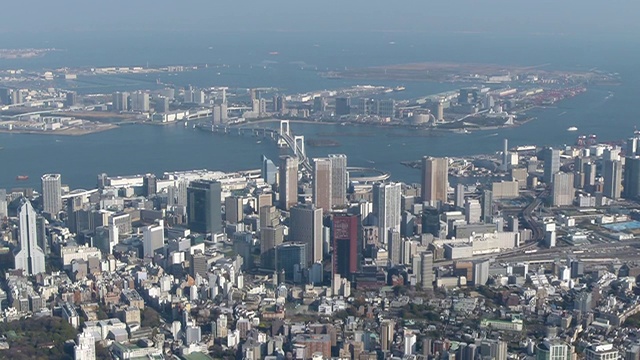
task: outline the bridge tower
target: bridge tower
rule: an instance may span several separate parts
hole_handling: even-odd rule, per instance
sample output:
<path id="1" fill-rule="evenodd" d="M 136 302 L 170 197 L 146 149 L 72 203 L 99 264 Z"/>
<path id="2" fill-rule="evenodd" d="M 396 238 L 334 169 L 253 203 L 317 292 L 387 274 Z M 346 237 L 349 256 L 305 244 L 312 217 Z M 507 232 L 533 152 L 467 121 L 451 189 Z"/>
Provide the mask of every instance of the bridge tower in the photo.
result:
<path id="1" fill-rule="evenodd" d="M 294 143 L 295 145 L 294 150 L 294 154 L 300 159 L 306 159 L 305 144 L 305 140 L 303 135 L 297 135 L 295 136 L 294 137 Z M 298 153 L 298 149 L 300 149 L 301 154 Z"/>
<path id="2" fill-rule="evenodd" d="M 289 120 L 281 120 L 280 123 L 280 135 L 285 135 L 289 136 L 291 135 L 290 126 Z"/>

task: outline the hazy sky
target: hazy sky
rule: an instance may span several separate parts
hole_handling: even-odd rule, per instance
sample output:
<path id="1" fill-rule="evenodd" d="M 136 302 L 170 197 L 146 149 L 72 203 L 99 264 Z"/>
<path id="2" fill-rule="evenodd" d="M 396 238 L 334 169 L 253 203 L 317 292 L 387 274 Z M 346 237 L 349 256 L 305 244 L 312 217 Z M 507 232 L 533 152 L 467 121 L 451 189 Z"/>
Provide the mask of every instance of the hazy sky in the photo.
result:
<path id="1" fill-rule="evenodd" d="M 480 32 L 484 33 L 590 35 L 619 36 L 640 35 L 640 27 L 636 19 L 640 11 L 640 1 L 634 0 L 388 0 L 202 0 L 110 0 L 106 1 L 88 0 L 26 0 L 22 1 L 4 1 L 0 7 L 0 32 L 19 38 L 23 34 L 41 33 L 51 35 L 61 32 L 118 31 L 150 31 L 251 32 L 278 31 L 297 32 L 302 31 L 353 32 L 392 31 L 429 33 L 444 32 Z"/>

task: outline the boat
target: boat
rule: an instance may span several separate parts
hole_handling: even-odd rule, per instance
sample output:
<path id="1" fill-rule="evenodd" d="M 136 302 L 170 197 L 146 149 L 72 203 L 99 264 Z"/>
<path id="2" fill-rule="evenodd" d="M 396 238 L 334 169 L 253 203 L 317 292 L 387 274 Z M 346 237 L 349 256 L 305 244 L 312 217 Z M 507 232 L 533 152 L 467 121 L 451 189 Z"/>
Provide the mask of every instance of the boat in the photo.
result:
<path id="1" fill-rule="evenodd" d="M 568 128 L 567 127 L 567 131 L 572 132 L 579 130 L 578 129 L 577 127 L 573 126 Z"/>
<path id="2" fill-rule="evenodd" d="M 29 179 L 29 176 L 27 175 L 18 175 L 16 178 L 16 180 L 21 181 L 25 181 Z"/>

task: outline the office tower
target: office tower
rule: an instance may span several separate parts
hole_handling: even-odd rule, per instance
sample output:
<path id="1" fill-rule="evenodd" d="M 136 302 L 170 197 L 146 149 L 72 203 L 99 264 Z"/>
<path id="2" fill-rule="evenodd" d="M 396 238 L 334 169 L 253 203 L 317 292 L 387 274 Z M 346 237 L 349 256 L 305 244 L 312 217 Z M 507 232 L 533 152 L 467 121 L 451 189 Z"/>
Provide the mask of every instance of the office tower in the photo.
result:
<path id="1" fill-rule="evenodd" d="M 421 219 L 422 221 L 422 234 L 432 234 L 436 238 L 440 238 L 440 218 L 438 210 L 433 207 L 430 206 L 423 208 Z"/>
<path id="2" fill-rule="evenodd" d="M 169 112 L 170 108 L 170 102 L 169 98 L 162 96 L 158 96 L 155 100 L 155 104 L 154 111 L 160 113 L 164 113 Z"/>
<path id="3" fill-rule="evenodd" d="M 590 187 L 595 185 L 596 169 L 596 164 L 594 163 L 589 162 L 589 163 L 584 164 L 584 186 L 585 188 Z"/>
<path id="4" fill-rule="evenodd" d="M 480 347 L 480 354 L 482 358 L 492 359 L 497 360 L 507 360 L 507 343 L 506 341 L 490 339 L 482 340 Z"/>
<path id="5" fill-rule="evenodd" d="M 536 347 L 536 360 L 569 360 L 572 358 L 571 353 L 569 346 L 565 343 L 557 339 L 552 339 L 550 340 L 546 340 L 540 343 Z"/>
<path id="6" fill-rule="evenodd" d="M 24 102 L 24 95 L 21 89 L 15 89 L 12 91 L 11 104 L 20 104 Z"/>
<path id="7" fill-rule="evenodd" d="M 193 95 L 192 102 L 200 105 L 205 104 L 206 100 L 205 99 L 205 95 L 204 91 L 200 90 L 195 90 L 193 93 Z"/>
<path id="8" fill-rule="evenodd" d="M 258 100 L 258 107 L 259 105 L 258 111 L 259 109 L 258 113 L 262 116 L 266 114 L 267 113 L 266 108 L 266 99 L 262 99 L 262 98 Z"/>
<path id="9" fill-rule="evenodd" d="M 438 203 L 442 204 L 447 202 L 448 176 L 448 158 L 441 158 L 423 157 L 422 164 L 422 180 L 421 184 L 422 188 L 422 201 L 428 203 L 433 206 L 437 206 Z"/>
<path id="10" fill-rule="evenodd" d="M 333 219 L 333 274 L 339 274 L 343 277 L 349 279 L 351 275 L 358 271 L 360 249 L 358 245 L 361 233 L 360 228 L 360 220 L 358 215 L 337 214 Z"/>
<path id="11" fill-rule="evenodd" d="M 462 208 L 464 207 L 464 203 L 465 195 L 464 185 L 460 183 L 458 183 L 455 188 L 454 191 L 454 204 L 456 208 Z"/>
<path id="12" fill-rule="evenodd" d="M 58 214 L 62 209 L 61 174 L 46 174 L 41 177 L 43 205 L 43 211 L 54 218 L 57 218 Z"/>
<path id="13" fill-rule="evenodd" d="M 313 111 L 316 112 L 325 112 L 327 107 L 326 99 L 324 97 L 320 96 L 314 98 Z"/>
<path id="14" fill-rule="evenodd" d="M 391 99 L 385 99 L 381 100 L 378 100 L 376 103 L 377 106 L 376 113 L 378 116 L 386 118 L 391 118 L 391 119 L 395 118 L 395 114 L 396 106 L 395 100 Z"/>
<path id="15" fill-rule="evenodd" d="M 72 91 L 66 93 L 66 100 L 65 102 L 67 107 L 69 107 L 74 106 L 78 104 L 78 100 L 77 93 Z"/>
<path id="16" fill-rule="evenodd" d="M 290 280 L 300 278 L 302 270 L 306 269 L 308 262 L 306 255 L 307 253 L 306 244 L 294 242 L 286 242 L 276 247 L 277 271 L 285 271 L 285 279 Z"/>
<path id="17" fill-rule="evenodd" d="M 415 353 L 416 347 L 416 343 L 417 339 L 416 335 L 412 332 L 405 330 L 404 339 L 404 355 L 411 355 Z"/>
<path id="18" fill-rule="evenodd" d="M 420 279 L 420 284 L 424 290 L 429 290 L 433 289 L 434 276 L 433 267 L 433 253 L 430 251 L 425 251 L 420 254 L 420 270 L 421 274 Z"/>
<path id="19" fill-rule="evenodd" d="M 476 286 L 484 286 L 488 282 L 489 276 L 489 260 L 485 261 L 475 261 L 473 264 L 473 284 Z"/>
<path id="20" fill-rule="evenodd" d="M 380 325 L 381 330 L 380 339 L 381 350 L 384 352 L 388 352 L 391 350 L 391 346 L 393 342 L 394 336 L 395 321 L 388 319 L 386 319 L 381 322 L 381 327 Z"/>
<path id="21" fill-rule="evenodd" d="M 147 226 L 143 229 L 143 249 L 144 257 L 153 257 L 156 250 L 161 249 L 164 245 L 164 225 L 163 220 L 158 220 L 155 225 Z"/>
<path id="22" fill-rule="evenodd" d="M 200 233 L 212 233 L 214 234 L 222 232 L 221 201 L 221 183 L 216 181 L 211 181 L 199 180 L 191 183 L 187 188 L 187 207 L 188 225 L 190 230 Z"/>
<path id="23" fill-rule="evenodd" d="M 622 163 L 619 161 L 606 160 L 603 164 L 604 180 L 603 195 L 611 199 L 617 199 L 621 196 L 622 188 Z"/>
<path id="24" fill-rule="evenodd" d="M 401 217 L 401 191 L 402 193 L 401 183 L 376 183 L 373 187 L 373 212 L 377 222 L 379 243 L 387 244 L 388 230 L 395 230 L 400 231 Z"/>
<path id="25" fill-rule="evenodd" d="M 637 154 L 638 148 L 638 137 L 632 137 L 627 140 L 626 147 L 626 152 L 627 156 L 632 156 L 636 154 Z"/>
<path id="26" fill-rule="evenodd" d="M 242 270 L 248 270 L 254 268 L 253 251 L 253 237 L 251 233 L 247 232 L 237 232 L 233 234 L 233 251 L 243 259 Z"/>
<path id="27" fill-rule="evenodd" d="M 635 199 L 639 197 L 640 193 L 640 156 L 625 157 L 624 182 L 623 197 L 629 199 Z"/>
<path id="28" fill-rule="evenodd" d="M 220 105 L 220 114 L 222 123 L 226 123 L 228 120 L 228 107 L 226 103 L 226 102 Z"/>
<path id="29" fill-rule="evenodd" d="M 96 360 L 95 339 L 92 334 L 88 331 L 84 331 L 78 334 L 77 338 L 77 342 L 74 348 L 74 360 Z"/>
<path id="30" fill-rule="evenodd" d="M 46 228 L 47 220 L 42 216 L 38 215 L 36 218 L 36 234 L 37 244 L 43 251 L 46 255 L 50 255 L 50 248 L 49 243 L 46 232 Z"/>
<path id="31" fill-rule="evenodd" d="M 313 202 L 316 207 L 321 208 L 326 212 L 330 212 L 332 208 L 332 166 L 330 158 L 315 158 L 313 161 L 313 177 L 312 190 Z"/>
<path id="32" fill-rule="evenodd" d="M 343 97 L 339 98 L 335 98 L 335 112 L 336 116 L 338 116 L 349 115 L 351 111 L 351 99 L 347 97 Z"/>
<path id="33" fill-rule="evenodd" d="M 592 345 L 587 348 L 585 352 L 586 356 L 586 360 L 614 360 L 618 359 L 618 350 L 614 348 L 612 344 L 606 343 L 601 343 L 596 345 Z"/>
<path id="34" fill-rule="evenodd" d="M 261 266 L 266 269 L 276 269 L 276 249 L 284 240 L 284 226 L 280 225 L 276 225 L 273 227 L 261 227 L 260 234 L 260 238 Z"/>
<path id="35" fill-rule="evenodd" d="M 126 92 L 115 92 L 117 93 L 113 93 L 112 97 L 113 109 L 117 111 L 126 111 L 129 109 L 128 102 L 129 98 L 129 94 Z"/>
<path id="36" fill-rule="evenodd" d="M 261 176 L 266 183 L 272 185 L 276 184 L 277 180 L 277 176 L 278 170 L 274 163 L 263 155 L 262 158 Z"/>
<path id="37" fill-rule="evenodd" d="M 138 91 L 131 94 L 131 110 L 134 111 L 145 112 L 149 112 L 150 108 L 149 94 L 145 92 Z"/>
<path id="38" fill-rule="evenodd" d="M 389 255 L 389 262 L 391 267 L 402 264 L 401 259 L 402 240 L 401 235 L 399 232 L 393 230 L 389 230 L 388 239 L 389 245 L 388 243 Z"/>
<path id="39" fill-rule="evenodd" d="M 19 246 L 15 254 L 15 268 L 23 270 L 25 274 L 30 276 L 45 272 L 45 254 L 43 249 L 37 244 L 37 215 L 31 204 L 28 200 L 24 200 L 18 211 L 19 223 Z"/>
<path id="40" fill-rule="evenodd" d="M 309 263 L 321 262 L 323 259 L 322 209 L 316 207 L 312 205 L 298 205 L 290 209 L 290 224 L 289 237 L 290 241 L 300 242 L 306 244 L 306 258 Z"/>
<path id="41" fill-rule="evenodd" d="M 331 191 L 332 205 L 340 207 L 347 204 L 348 171 L 347 170 L 347 156 L 343 154 L 329 154 L 328 156 L 331 162 L 332 186 Z"/>
<path id="42" fill-rule="evenodd" d="M 212 112 L 212 116 L 213 124 L 221 124 L 222 122 L 222 107 L 218 105 L 217 105 L 213 107 Z"/>
<path id="43" fill-rule="evenodd" d="M 543 150 L 544 164 L 544 170 L 543 179 L 546 184 L 551 184 L 553 181 L 553 174 L 557 173 L 560 169 L 561 164 L 560 161 L 560 151 L 552 148 L 547 148 Z"/>
<path id="44" fill-rule="evenodd" d="M 552 189 L 552 206 L 567 206 L 572 205 L 575 193 L 575 190 L 573 186 L 573 173 L 556 172 L 558 173 L 553 174 Z"/>
<path id="45" fill-rule="evenodd" d="M 416 218 L 414 215 L 407 211 L 404 211 L 402 214 L 401 221 L 401 225 L 400 236 L 405 237 L 411 237 L 415 234 L 415 230 Z"/>
<path id="46" fill-rule="evenodd" d="M 502 156 L 502 160 L 500 168 L 501 171 L 508 171 L 509 159 L 508 143 L 508 139 L 504 139 Z"/>
<path id="47" fill-rule="evenodd" d="M 201 250 L 195 250 L 195 251 L 191 258 L 189 262 L 190 269 L 190 274 L 194 279 L 198 275 L 204 277 L 207 275 L 208 269 L 207 257 L 203 254 Z"/>
<path id="48" fill-rule="evenodd" d="M 0 88 L 0 104 L 9 105 L 11 104 L 11 90 L 8 88 Z"/>
<path id="49" fill-rule="evenodd" d="M 112 254 L 114 246 L 118 243 L 119 239 L 118 227 L 113 225 L 109 226 L 100 226 L 96 227 L 92 246 L 96 247 L 100 250 L 105 254 Z"/>
<path id="50" fill-rule="evenodd" d="M 280 213 L 275 206 L 261 206 L 259 212 L 260 224 L 261 228 L 266 227 L 274 227 L 280 224 Z"/>
<path id="51" fill-rule="evenodd" d="M 156 194 L 157 192 L 157 180 L 155 175 L 151 174 L 146 174 L 143 178 L 143 190 L 145 197 L 149 197 Z"/>
<path id="52" fill-rule="evenodd" d="M 298 201 L 297 197 L 298 193 L 298 162 L 297 158 L 290 156 L 284 156 L 280 158 L 279 177 L 279 200 L 280 208 L 284 210 L 289 210 L 292 206 L 296 205 Z"/>
<path id="53" fill-rule="evenodd" d="M 480 223 L 482 216 L 482 207 L 479 201 L 475 199 L 467 199 L 465 203 L 465 219 L 468 224 Z"/>
<path id="54" fill-rule="evenodd" d="M 281 95 L 277 95 L 279 96 L 274 96 L 273 100 L 274 112 L 276 112 L 282 114 L 286 112 L 286 97 Z"/>
<path id="55" fill-rule="evenodd" d="M 482 220 L 485 224 L 489 224 L 493 222 L 493 192 L 489 190 L 484 190 L 482 197 Z"/>
<path id="56" fill-rule="evenodd" d="M 244 215 L 243 210 L 243 198 L 239 196 L 230 196 L 225 198 L 225 211 L 226 219 L 227 223 L 234 224 L 241 223 L 243 219 Z"/>
<path id="57" fill-rule="evenodd" d="M 4 221 L 5 218 L 8 217 L 8 212 L 6 190 L 4 189 L 0 189 L 0 222 Z"/>

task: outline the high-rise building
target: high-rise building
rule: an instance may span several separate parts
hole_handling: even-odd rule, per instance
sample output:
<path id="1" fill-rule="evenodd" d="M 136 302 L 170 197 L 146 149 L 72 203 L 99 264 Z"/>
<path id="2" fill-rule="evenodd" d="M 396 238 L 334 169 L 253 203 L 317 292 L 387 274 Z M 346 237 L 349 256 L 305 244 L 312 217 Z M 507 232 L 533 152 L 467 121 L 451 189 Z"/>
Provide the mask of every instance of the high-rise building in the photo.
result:
<path id="1" fill-rule="evenodd" d="M 46 174 L 41 177 L 43 204 L 43 211 L 54 218 L 57 218 L 58 214 L 62 209 L 62 201 L 61 178 L 61 174 Z"/>
<path id="2" fill-rule="evenodd" d="M 262 158 L 261 176 L 266 183 L 272 185 L 276 184 L 277 178 L 278 170 L 274 163 L 263 155 Z"/>
<path id="3" fill-rule="evenodd" d="M 559 171 L 561 166 L 560 159 L 560 150 L 555 149 L 551 148 L 547 148 L 543 150 L 544 164 L 544 170 L 543 179 L 546 184 L 551 184 L 553 181 L 553 175 Z"/>
<path id="4" fill-rule="evenodd" d="M 191 182 L 187 189 L 187 207 L 188 225 L 191 230 L 200 233 L 220 233 L 222 229 L 221 202 L 221 183 L 216 181 L 207 181 L 202 180 Z"/>
<path id="5" fill-rule="evenodd" d="M 306 244 L 294 242 L 286 242 L 276 247 L 277 271 L 283 271 L 284 269 L 286 279 L 291 280 L 300 277 L 302 270 L 306 269 L 308 261 L 306 257 L 307 252 L 306 248 Z"/>
<path id="6" fill-rule="evenodd" d="M 390 266 L 393 266 L 402 264 L 402 257 L 401 259 L 402 244 L 403 240 L 402 240 L 400 232 L 395 231 L 393 230 L 389 230 L 388 238 L 389 260 Z"/>
<path id="7" fill-rule="evenodd" d="M 358 270 L 360 260 L 358 255 L 362 253 L 358 245 L 360 243 L 359 238 L 362 232 L 360 230 L 360 220 L 358 215 L 337 214 L 333 219 L 333 274 L 339 274 L 343 277 L 348 278 Z"/>
<path id="8" fill-rule="evenodd" d="M 260 234 L 261 266 L 266 269 L 271 269 L 275 270 L 276 266 L 276 249 L 284 240 L 284 226 L 280 225 L 261 227 Z"/>
<path id="9" fill-rule="evenodd" d="M 92 334 L 88 331 L 84 331 L 78 334 L 77 338 L 77 342 L 74 348 L 74 360 L 96 360 L 95 339 Z"/>
<path id="10" fill-rule="evenodd" d="M 157 224 L 145 227 L 143 230 L 143 249 L 144 257 L 153 257 L 156 250 L 161 249 L 164 245 L 164 225 L 163 220 L 158 220 Z"/>
<path id="11" fill-rule="evenodd" d="M 314 98 L 313 111 L 316 112 L 325 112 L 327 107 L 326 99 L 324 97 L 320 96 Z"/>
<path id="12" fill-rule="evenodd" d="M 343 154 L 329 154 L 328 156 L 331 162 L 331 170 L 332 182 L 331 189 L 332 205 L 340 207 L 345 205 L 347 200 L 348 175 L 347 166 L 347 156 Z"/>
<path id="13" fill-rule="evenodd" d="M 381 350 L 384 352 L 388 352 L 391 350 L 391 346 L 393 342 L 394 336 L 395 321 L 388 319 L 386 319 L 381 322 L 380 331 L 381 329 L 380 340 Z"/>
<path id="14" fill-rule="evenodd" d="M 162 96 L 158 96 L 157 98 L 156 96 L 154 110 L 159 113 L 164 113 L 169 112 L 170 108 L 170 100 L 168 97 Z"/>
<path id="15" fill-rule="evenodd" d="M 230 196 L 225 198 L 225 211 L 226 219 L 227 223 L 233 224 L 237 224 L 242 222 L 244 216 L 243 207 L 243 198 L 239 196 Z"/>
<path id="16" fill-rule="evenodd" d="M 436 207 L 438 203 L 447 203 L 448 177 L 448 158 L 443 158 L 423 157 L 422 164 L 422 180 L 421 184 L 422 198 L 423 202 L 427 202 Z"/>
<path id="17" fill-rule="evenodd" d="M 504 139 L 503 146 L 502 157 L 500 169 L 502 171 L 508 171 L 509 165 L 509 158 L 508 143 L 508 139 Z"/>
<path id="18" fill-rule="evenodd" d="M 458 208 L 463 208 L 464 206 L 465 192 L 465 188 L 463 184 L 462 183 L 458 183 L 455 188 L 454 193 L 454 197 L 455 207 Z"/>
<path id="19" fill-rule="evenodd" d="M 603 195 L 608 198 L 613 199 L 617 199 L 621 196 L 622 188 L 622 165 L 620 161 L 610 160 L 605 160 L 603 166 L 604 178 Z"/>
<path id="20" fill-rule="evenodd" d="M 405 330 L 404 339 L 404 355 L 411 355 L 415 353 L 416 349 L 416 345 L 417 339 L 416 334 L 410 331 Z"/>
<path id="21" fill-rule="evenodd" d="M 546 340 L 540 343 L 536 347 L 536 360 L 571 360 L 571 352 L 569 346 L 565 343 L 561 341 L 556 339 Z"/>
<path id="22" fill-rule="evenodd" d="M 23 270 L 25 274 L 30 276 L 45 272 L 45 254 L 43 249 L 38 245 L 37 238 L 37 215 L 31 204 L 28 200 L 24 200 L 18 211 L 19 223 L 19 246 L 15 253 L 15 268 Z"/>
<path id="23" fill-rule="evenodd" d="M 131 97 L 131 110 L 134 111 L 145 112 L 149 112 L 150 106 L 149 93 L 138 91 L 131 94 L 130 99 Z"/>
<path id="24" fill-rule="evenodd" d="M 279 177 L 279 204 L 281 209 L 285 210 L 289 210 L 292 206 L 296 205 L 298 201 L 297 197 L 298 193 L 298 162 L 297 158 L 290 156 L 284 156 L 280 158 Z"/>
<path id="25" fill-rule="evenodd" d="M 433 252 L 429 251 L 425 251 L 420 254 L 421 275 L 420 280 L 421 285 L 424 290 L 429 290 L 433 289 L 434 276 L 433 267 Z"/>
<path id="26" fill-rule="evenodd" d="M 309 263 L 321 262 L 323 259 L 323 240 L 322 209 L 316 207 L 312 205 L 305 204 L 292 207 L 290 211 L 290 224 L 289 237 L 290 241 L 300 242 L 306 244 L 306 258 Z"/>
<path id="27" fill-rule="evenodd" d="M 351 99 L 347 97 L 343 97 L 339 98 L 335 98 L 335 112 L 336 116 L 338 116 L 349 115 L 351 111 Z"/>
<path id="28" fill-rule="evenodd" d="M 553 174 L 552 189 L 553 187 L 552 198 L 552 206 L 567 206 L 572 205 L 575 193 L 573 177 L 573 173 L 556 172 L 558 173 Z"/>
<path id="29" fill-rule="evenodd" d="M 156 194 L 157 192 L 157 180 L 155 175 L 151 174 L 146 174 L 143 178 L 143 186 L 144 196 L 149 197 Z"/>
<path id="30" fill-rule="evenodd" d="M 321 208 L 326 212 L 330 212 L 332 208 L 332 166 L 330 158 L 315 158 L 313 161 L 313 180 L 312 187 L 313 202 L 316 207 Z"/>
<path id="31" fill-rule="evenodd" d="M 388 230 L 395 230 L 400 231 L 401 217 L 401 194 L 402 192 L 401 183 L 376 183 L 373 187 L 373 211 L 378 227 L 378 238 L 380 243 L 387 244 Z"/>
<path id="32" fill-rule="evenodd" d="M 112 98 L 113 109 L 117 111 L 127 111 L 129 108 L 128 104 L 129 100 L 129 93 L 125 92 L 115 92 L 117 93 L 113 93 Z"/>
<path id="33" fill-rule="evenodd" d="M 596 164 L 594 163 L 589 162 L 589 163 L 584 164 L 583 170 L 584 168 L 584 186 L 585 188 L 594 186 L 595 184 L 596 170 Z"/>
<path id="34" fill-rule="evenodd" d="M 480 223 L 482 219 L 482 207 L 479 201 L 475 199 L 467 199 L 465 203 L 465 219 L 468 224 Z"/>
<path id="35" fill-rule="evenodd" d="M 484 190 L 482 197 L 482 220 L 485 224 L 489 224 L 493 222 L 493 192 L 489 190 Z"/>
<path id="36" fill-rule="evenodd" d="M 440 236 L 440 218 L 438 210 L 433 207 L 430 206 L 423 208 L 421 219 L 422 221 L 422 234 L 431 234 L 438 239 Z"/>
<path id="37" fill-rule="evenodd" d="M 208 267 L 207 258 L 205 254 L 203 254 L 201 250 L 196 250 L 191 258 L 189 262 L 190 268 L 190 275 L 195 278 L 196 275 L 201 275 L 199 276 L 205 277 L 208 271 Z"/>
<path id="38" fill-rule="evenodd" d="M 239 255 L 243 259 L 242 270 L 248 270 L 254 268 L 253 253 L 253 237 L 251 233 L 242 231 L 244 232 L 237 232 L 233 234 L 233 248 L 235 253 Z"/>
<path id="39" fill-rule="evenodd" d="M 507 360 L 507 342 L 502 340 L 486 339 L 482 341 L 480 347 L 480 354 L 482 358 L 492 359 L 497 360 Z"/>
<path id="40" fill-rule="evenodd" d="M 623 197 L 629 199 L 637 199 L 640 195 L 640 156 L 630 156 L 625 158 L 624 180 Z"/>
<path id="41" fill-rule="evenodd" d="M 70 91 L 66 93 L 66 98 L 65 105 L 69 107 L 74 106 L 78 104 L 78 97 L 76 92 Z"/>
<path id="42" fill-rule="evenodd" d="M 0 189 L 0 222 L 2 222 L 8 215 L 7 199 L 6 190 L 4 189 Z"/>

